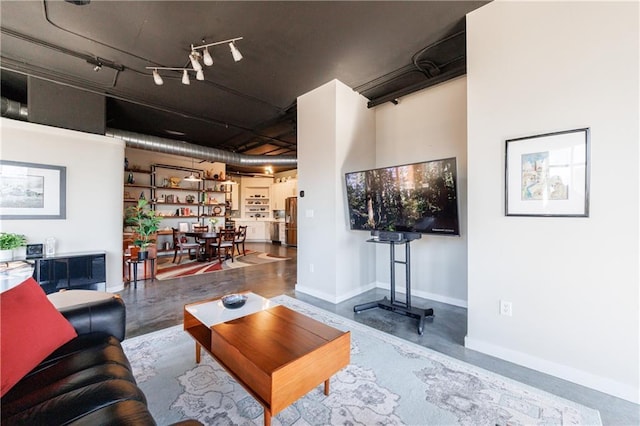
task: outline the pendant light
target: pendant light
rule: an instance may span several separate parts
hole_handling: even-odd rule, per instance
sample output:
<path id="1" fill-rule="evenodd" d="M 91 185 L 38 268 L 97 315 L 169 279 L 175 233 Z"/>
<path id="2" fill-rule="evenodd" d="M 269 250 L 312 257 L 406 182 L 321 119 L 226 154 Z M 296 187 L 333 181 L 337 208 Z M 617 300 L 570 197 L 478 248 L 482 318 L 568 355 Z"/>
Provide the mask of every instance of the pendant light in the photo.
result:
<path id="1" fill-rule="evenodd" d="M 185 68 L 183 71 L 182 84 L 189 85 L 190 85 L 190 81 L 189 77 L 188 72 Z"/>
<path id="2" fill-rule="evenodd" d="M 202 180 L 197 176 L 195 175 L 193 169 L 190 174 L 184 178 L 185 181 L 192 182 L 199 182 Z M 194 160 L 192 157 L 192 170 L 194 167 Z"/>

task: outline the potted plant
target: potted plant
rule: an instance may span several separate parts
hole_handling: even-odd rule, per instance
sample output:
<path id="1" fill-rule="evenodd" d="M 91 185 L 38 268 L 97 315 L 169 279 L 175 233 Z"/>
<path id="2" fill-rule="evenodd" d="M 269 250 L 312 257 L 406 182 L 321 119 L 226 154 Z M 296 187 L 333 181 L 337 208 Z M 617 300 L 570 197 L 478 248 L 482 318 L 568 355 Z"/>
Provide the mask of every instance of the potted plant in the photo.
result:
<path id="1" fill-rule="evenodd" d="M 155 211 L 151 209 L 146 199 L 139 199 L 135 206 L 131 206 L 126 209 L 125 223 L 131 226 L 134 233 L 134 240 L 133 244 L 139 248 L 138 259 L 143 260 L 148 257 L 148 249 L 151 244 L 155 242 L 155 236 L 159 228 L 161 218 Z"/>
<path id="2" fill-rule="evenodd" d="M 13 250 L 26 245 L 26 236 L 19 234 L 2 232 L 0 235 L 0 260 L 5 261 L 13 259 Z"/>

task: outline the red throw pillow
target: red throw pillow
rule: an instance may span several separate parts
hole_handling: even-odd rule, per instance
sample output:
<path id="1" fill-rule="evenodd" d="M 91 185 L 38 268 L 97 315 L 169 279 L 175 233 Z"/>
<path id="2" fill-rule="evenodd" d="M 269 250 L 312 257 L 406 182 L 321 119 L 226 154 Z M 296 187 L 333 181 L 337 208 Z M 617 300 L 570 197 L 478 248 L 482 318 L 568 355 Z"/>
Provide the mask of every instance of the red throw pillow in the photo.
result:
<path id="1" fill-rule="evenodd" d="M 17 286 L 0 294 L 0 330 L 1 396 L 3 396 L 30 371 L 34 368 L 55 350 L 78 335 L 75 330 L 69 322 L 51 303 L 44 292 L 33 278 L 29 278 Z"/>

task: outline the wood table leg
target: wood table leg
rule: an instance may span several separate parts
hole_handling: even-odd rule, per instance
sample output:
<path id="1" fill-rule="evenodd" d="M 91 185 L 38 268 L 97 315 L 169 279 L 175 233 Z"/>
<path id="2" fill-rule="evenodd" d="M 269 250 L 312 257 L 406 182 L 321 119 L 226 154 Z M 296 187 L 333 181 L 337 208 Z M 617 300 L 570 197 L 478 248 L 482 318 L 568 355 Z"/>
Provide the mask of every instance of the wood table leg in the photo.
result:
<path id="1" fill-rule="evenodd" d="M 200 344 L 196 342 L 195 345 L 195 359 L 197 364 L 199 364 L 201 360 L 201 346 Z"/>
<path id="2" fill-rule="evenodd" d="M 330 379 L 327 379 L 324 383 L 324 393 L 327 397 L 329 395 L 330 391 Z"/>
<path id="3" fill-rule="evenodd" d="M 270 426 L 271 424 L 271 412 L 265 408 L 264 411 L 264 426 Z"/>

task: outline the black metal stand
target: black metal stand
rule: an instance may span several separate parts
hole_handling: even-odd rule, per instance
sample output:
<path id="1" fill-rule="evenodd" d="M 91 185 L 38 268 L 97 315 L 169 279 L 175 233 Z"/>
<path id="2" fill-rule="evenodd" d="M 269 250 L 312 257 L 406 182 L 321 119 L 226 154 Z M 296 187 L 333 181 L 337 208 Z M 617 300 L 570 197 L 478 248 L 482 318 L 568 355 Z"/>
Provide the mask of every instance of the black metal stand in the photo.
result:
<path id="1" fill-rule="evenodd" d="M 380 308 L 414 318 L 419 320 L 418 327 L 418 333 L 423 336 L 424 328 L 424 320 L 426 317 L 433 316 L 434 312 L 432 308 L 425 309 L 413 307 L 411 305 L 410 261 L 410 240 L 405 239 L 397 241 L 387 241 L 376 239 L 369 239 L 368 242 L 383 244 L 388 244 L 390 248 L 390 301 L 386 296 L 382 299 L 354 306 L 354 312 L 359 313 L 366 310 L 374 308 Z M 395 264 L 400 264 L 405 266 L 405 277 L 406 297 L 404 302 L 396 300 L 395 269 Z M 395 245 L 405 244 L 405 261 L 395 260 Z"/>

